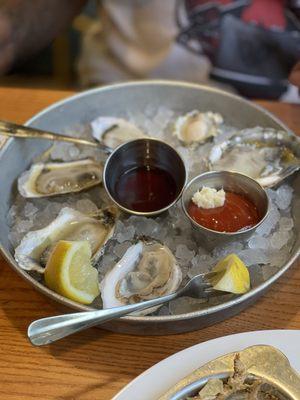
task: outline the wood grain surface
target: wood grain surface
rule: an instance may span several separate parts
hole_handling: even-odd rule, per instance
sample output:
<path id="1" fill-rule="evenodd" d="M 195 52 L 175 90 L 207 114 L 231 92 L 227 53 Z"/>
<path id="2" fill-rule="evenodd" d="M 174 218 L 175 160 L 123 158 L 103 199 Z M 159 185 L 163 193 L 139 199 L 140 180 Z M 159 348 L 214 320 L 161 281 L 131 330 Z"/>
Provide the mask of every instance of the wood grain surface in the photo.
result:
<path id="1" fill-rule="evenodd" d="M 0 399 L 10 400 L 23 399 L 103 400 L 110 399 L 125 385 L 143 371 L 166 357 L 191 345 L 220 336 L 247 331 L 267 329 L 300 329 L 300 269 L 295 265 L 280 279 L 272 287 L 267 294 L 255 304 L 239 315 L 226 321 L 199 331 L 174 336 L 144 337 L 124 335 L 104 331 L 99 328 L 90 329 L 43 348 L 33 348 L 26 338 L 26 331 L 29 323 L 35 319 L 57 314 L 61 311 L 60 307 L 36 291 L 19 277 L 1 257 L 0 260 Z M 71 92 L 8 88 L 0 88 L 0 118 L 17 122 L 23 122 L 41 109 L 55 101 L 67 96 Z M 293 130 L 300 134 L 300 106 L 263 102 L 264 106 L 282 119 Z"/>

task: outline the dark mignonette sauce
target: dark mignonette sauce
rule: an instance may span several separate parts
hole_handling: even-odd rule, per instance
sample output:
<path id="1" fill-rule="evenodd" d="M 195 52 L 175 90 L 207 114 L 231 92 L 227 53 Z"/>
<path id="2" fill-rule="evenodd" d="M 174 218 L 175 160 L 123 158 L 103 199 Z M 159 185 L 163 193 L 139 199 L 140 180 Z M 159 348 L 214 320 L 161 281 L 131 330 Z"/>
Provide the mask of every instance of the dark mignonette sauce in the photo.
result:
<path id="1" fill-rule="evenodd" d="M 166 171 L 157 167 L 145 166 L 141 166 L 127 171 L 120 176 L 116 182 L 115 188 L 116 198 L 119 204 L 131 210 L 143 212 L 149 212 L 159 210 L 167 206 L 175 199 L 177 192 L 177 188 L 176 183 L 172 176 Z"/>
<path id="2" fill-rule="evenodd" d="M 209 209 L 200 208 L 191 200 L 188 207 L 188 213 L 197 223 L 209 229 L 221 232 L 235 232 L 249 228 L 257 224 L 261 219 L 255 205 L 248 199 L 242 195 L 230 192 L 226 192 L 225 202 L 223 206 Z"/>

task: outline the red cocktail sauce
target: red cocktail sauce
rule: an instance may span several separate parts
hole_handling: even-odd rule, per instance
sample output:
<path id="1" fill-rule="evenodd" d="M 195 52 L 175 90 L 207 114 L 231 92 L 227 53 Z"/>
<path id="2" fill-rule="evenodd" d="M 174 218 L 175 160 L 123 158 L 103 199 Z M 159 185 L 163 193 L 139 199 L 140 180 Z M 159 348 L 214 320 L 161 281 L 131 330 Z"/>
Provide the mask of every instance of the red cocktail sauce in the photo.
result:
<path id="1" fill-rule="evenodd" d="M 255 225 L 259 222 L 260 218 L 257 208 L 251 201 L 242 195 L 231 192 L 226 192 L 225 201 L 224 205 L 221 207 L 212 208 L 208 209 L 200 208 L 191 200 L 188 206 L 188 212 L 192 219 L 193 219 L 199 224 L 209 229 L 221 232 L 235 232 L 249 228 Z"/>

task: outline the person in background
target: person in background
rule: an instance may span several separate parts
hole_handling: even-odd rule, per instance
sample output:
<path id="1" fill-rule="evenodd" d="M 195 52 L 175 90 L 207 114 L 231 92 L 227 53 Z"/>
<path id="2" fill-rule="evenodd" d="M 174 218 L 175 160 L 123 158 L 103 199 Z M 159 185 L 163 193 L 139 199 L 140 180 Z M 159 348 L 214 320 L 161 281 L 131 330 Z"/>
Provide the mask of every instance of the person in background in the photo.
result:
<path id="1" fill-rule="evenodd" d="M 85 86 L 135 79 L 156 78 L 178 79 L 201 83 L 213 79 L 232 86 L 242 94 L 251 97 L 278 98 L 288 89 L 288 77 L 294 66 L 300 58 L 300 0 L 294 0 L 104 0 L 99 2 L 100 16 L 99 21 L 93 25 L 84 38 L 78 69 L 81 82 Z M 48 44 L 61 30 L 65 28 L 80 11 L 86 1 L 81 0 L 1 0 L 0 5 L 0 73 L 4 73 Z M 299 85 L 299 69 L 295 68 L 292 73 L 291 81 Z"/>
<path id="2" fill-rule="evenodd" d="M 290 81 L 293 85 L 298 86 L 300 93 L 300 62 L 298 62 L 295 66 L 291 72 L 290 77 L 289 76 Z"/>

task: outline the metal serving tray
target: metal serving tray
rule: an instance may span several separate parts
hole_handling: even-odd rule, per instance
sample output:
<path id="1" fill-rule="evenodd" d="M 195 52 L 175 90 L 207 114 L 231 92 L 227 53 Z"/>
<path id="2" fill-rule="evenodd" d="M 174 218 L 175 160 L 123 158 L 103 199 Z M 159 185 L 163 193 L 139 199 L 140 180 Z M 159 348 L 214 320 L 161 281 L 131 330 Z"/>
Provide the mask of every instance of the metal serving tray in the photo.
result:
<path id="1" fill-rule="evenodd" d="M 79 124 L 87 123 L 101 114 L 106 115 L 118 114 L 125 110 L 143 112 L 150 103 L 154 107 L 164 106 L 184 113 L 194 109 L 213 110 L 224 115 L 228 124 L 241 128 L 260 126 L 288 130 L 282 122 L 270 113 L 257 105 L 231 94 L 218 89 L 198 85 L 179 82 L 161 81 L 145 81 L 113 85 L 86 91 L 54 104 L 38 114 L 28 121 L 26 125 L 60 133 L 66 128 Z M 196 330 L 223 320 L 236 314 L 257 300 L 269 287 L 276 280 L 288 269 L 297 258 L 300 253 L 300 237 L 298 236 L 290 255 L 288 262 L 274 275 L 265 282 L 244 295 L 232 300 L 210 308 L 189 313 L 172 316 L 153 316 L 135 317 L 129 316 L 101 325 L 106 329 L 125 333 L 154 335 L 171 334 Z M 0 150 L 0 180 L 1 184 L 0 199 L 0 248 L 3 254 L 10 264 L 21 276 L 38 290 L 47 296 L 75 310 L 89 310 L 90 308 L 67 299 L 53 292 L 19 268 L 13 256 L 14 249 L 9 241 L 9 228 L 6 217 L 16 190 L 16 179 L 31 163 L 33 159 L 49 147 L 49 143 L 39 140 L 19 140 L 9 139 Z M 300 226 L 300 190 L 299 179 L 295 178 L 293 183 L 295 191 L 293 202 L 293 215 L 296 231 Z"/>

